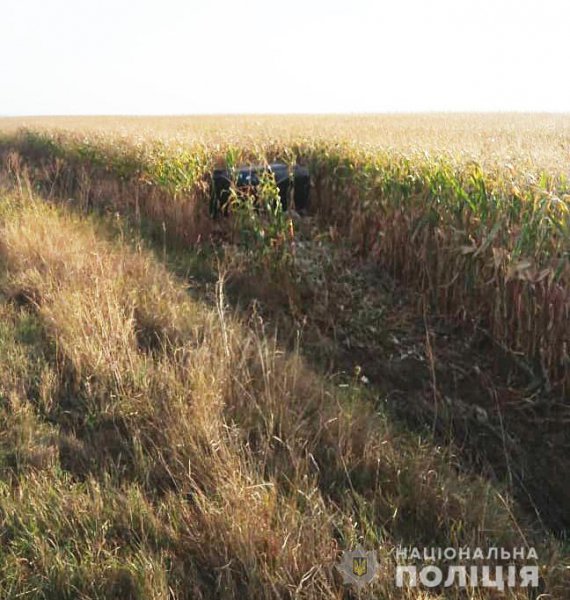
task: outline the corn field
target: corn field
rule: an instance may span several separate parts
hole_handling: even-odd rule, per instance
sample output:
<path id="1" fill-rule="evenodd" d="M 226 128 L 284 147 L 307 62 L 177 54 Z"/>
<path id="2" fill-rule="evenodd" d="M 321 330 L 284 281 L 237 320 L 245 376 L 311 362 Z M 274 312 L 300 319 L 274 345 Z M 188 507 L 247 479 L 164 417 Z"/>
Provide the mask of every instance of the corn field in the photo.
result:
<path id="1" fill-rule="evenodd" d="M 478 161 L 466 155 L 441 155 L 368 146 L 319 137 L 263 140 L 243 138 L 222 142 L 206 137 L 183 144 L 178 139 L 150 141 L 148 136 L 120 136 L 108 133 L 7 131 L 0 142 L 5 163 L 13 170 L 24 164 L 37 184 L 50 191 L 57 190 L 85 206 L 119 211 L 148 221 L 183 244 L 207 237 L 216 226 L 206 214 L 210 191 L 209 174 L 216 165 L 278 160 L 309 165 L 314 185 L 312 212 L 324 226 L 337 226 L 361 253 L 373 255 L 400 280 L 423 294 L 433 310 L 463 322 L 475 322 L 487 329 L 498 344 L 525 358 L 538 369 L 550 387 L 566 395 L 570 381 L 570 213 L 570 183 L 558 163 L 549 171 L 524 167 L 524 162 L 503 164 L 486 160 L 480 148 Z"/>

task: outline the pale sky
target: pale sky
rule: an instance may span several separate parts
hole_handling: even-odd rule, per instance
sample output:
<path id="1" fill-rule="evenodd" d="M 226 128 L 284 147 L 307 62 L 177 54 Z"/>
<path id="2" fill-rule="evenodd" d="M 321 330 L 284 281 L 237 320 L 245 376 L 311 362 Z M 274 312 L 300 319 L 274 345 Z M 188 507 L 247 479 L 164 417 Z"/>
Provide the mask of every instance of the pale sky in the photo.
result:
<path id="1" fill-rule="evenodd" d="M 0 115 L 107 114 L 282 113 L 456 111 L 570 111 L 570 0 L 285 0 L 281 3 L 257 0 L 196 2 L 191 0 L 0 0 Z"/>

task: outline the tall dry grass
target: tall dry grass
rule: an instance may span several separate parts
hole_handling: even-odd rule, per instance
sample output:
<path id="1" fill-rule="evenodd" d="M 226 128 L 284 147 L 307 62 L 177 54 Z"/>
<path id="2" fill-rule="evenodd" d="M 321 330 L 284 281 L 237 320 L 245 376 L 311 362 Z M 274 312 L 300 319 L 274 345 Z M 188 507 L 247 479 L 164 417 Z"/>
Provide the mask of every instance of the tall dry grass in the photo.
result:
<path id="1" fill-rule="evenodd" d="M 536 543 L 545 563 L 545 584 L 552 595 L 564 593 L 563 572 L 557 544 L 545 544 L 498 487 L 456 471 L 452 450 L 438 448 L 394 428 L 361 387 L 338 388 L 309 369 L 298 354 L 284 353 L 268 330 L 255 323 L 242 322 L 225 306 L 223 282 L 219 282 L 216 307 L 199 304 L 146 250 L 107 240 L 98 221 L 82 219 L 38 201 L 13 197 L 3 199 L 0 220 L 0 386 L 2 433 L 0 440 L 2 544 L 0 548 L 0 589 L 4 597 L 193 598 L 341 598 L 344 591 L 332 568 L 338 552 L 359 540 L 380 548 L 382 568 L 378 582 L 360 597 L 422 598 L 422 591 L 394 588 L 394 547 L 397 543 L 453 546 L 522 545 Z M 487 589 L 470 590 L 470 598 L 488 598 Z M 464 597 L 464 591 L 449 589 L 438 597 Z M 506 597 L 526 599 L 526 591 L 512 591 Z"/>

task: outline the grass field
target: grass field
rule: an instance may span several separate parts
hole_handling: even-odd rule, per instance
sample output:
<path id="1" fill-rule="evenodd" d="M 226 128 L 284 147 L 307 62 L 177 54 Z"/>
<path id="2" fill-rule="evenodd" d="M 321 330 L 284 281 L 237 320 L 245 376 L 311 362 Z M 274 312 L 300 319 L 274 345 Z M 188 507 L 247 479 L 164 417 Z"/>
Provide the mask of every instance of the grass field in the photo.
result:
<path id="1" fill-rule="evenodd" d="M 570 117 L 546 115 L 390 116 L 0 119 L 2 182 L 0 209 L 0 589 L 2 597 L 73 598 L 537 598 L 567 598 L 570 587 L 570 552 L 567 546 L 570 454 L 568 395 L 570 380 Z M 395 586 L 394 574 L 397 546 L 537 548 L 541 587 L 511 589 Z M 270 182 L 263 193 L 261 211 L 248 198 L 236 199 L 229 218 L 209 217 L 209 173 L 214 165 L 277 159 L 307 164 L 312 176 L 312 201 L 307 215 L 277 211 Z M 381 567 L 375 583 L 360 592 L 344 586 L 334 566 L 341 552 L 358 544 L 377 549 Z"/>

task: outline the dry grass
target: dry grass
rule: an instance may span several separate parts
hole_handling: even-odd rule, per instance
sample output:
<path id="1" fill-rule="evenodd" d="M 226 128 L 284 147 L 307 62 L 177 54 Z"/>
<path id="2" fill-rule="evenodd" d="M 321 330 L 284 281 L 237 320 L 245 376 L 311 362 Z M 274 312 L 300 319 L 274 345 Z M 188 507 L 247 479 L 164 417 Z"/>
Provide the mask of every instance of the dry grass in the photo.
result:
<path id="1" fill-rule="evenodd" d="M 457 472 L 452 448 L 445 450 L 395 429 L 358 384 L 341 389 L 314 373 L 297 354 L 287 354 L 257 324 L 240 322 L 225 306 L 222 284 L 218 289 L 218 306 L 208 307 L 190 299 L 183 288 L 148 252 L 103 239 L 101 226 L 33 200 L 3 198 L 0 231 L 0 443 L 2 544 L 0 548 L 0 588 L 3 597 L 72 598 L 342 598 L 343 590 L 332 569 L 337 550 L 360 540 L 379 548 L 383 566 L 379 581 L 360 597 L 422 598 L 422 591 L 394 589 L 394 544 L 467 546 L 538 544 L 544 567 L 545 584 L 554 597 L 565 589 L 558 547 L 537 534 L 499 487 Z M 482 588 L 468 591 L 471 599 L 492 597 Z M 465 597 L 464 591 L 447 589 L 445 598 Z M 511 591 L 506 598 L 527 598 L 527 591 Z"/>

